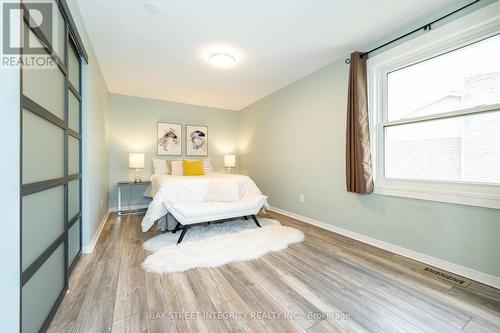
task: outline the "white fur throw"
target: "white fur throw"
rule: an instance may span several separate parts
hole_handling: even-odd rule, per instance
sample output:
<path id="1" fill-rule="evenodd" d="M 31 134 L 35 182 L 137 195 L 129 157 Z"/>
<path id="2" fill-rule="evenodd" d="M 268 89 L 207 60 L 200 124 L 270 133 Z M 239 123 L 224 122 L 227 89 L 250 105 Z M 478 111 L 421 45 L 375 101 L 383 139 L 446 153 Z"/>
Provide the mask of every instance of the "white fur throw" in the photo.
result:
<path id="1" fill-rule="evenodd" d="M 147 257 L 142 266 L 146 271 L 159 273 L 180 272 L 199 267 L 215 267 L 236 261 L 243 261 L 256 259 L 270 252 L 275 252 L 285 249 L 291 244 L 303 241 L 304 235 L 301 231 L 290 227 L 282 226 L 278 221 L 262 218 L 258 218 L 262 228 L 257 228 L 253 221 L 238 220 L 226 222 L 221 224 L 211 224 L 207 226 L 197 226 L 189 229 L 182 243 L 178 245 L 175 244 L 180 233 L 167 233 L 158 236 L 144 243 L 143 248 L 154 252 Z"/>

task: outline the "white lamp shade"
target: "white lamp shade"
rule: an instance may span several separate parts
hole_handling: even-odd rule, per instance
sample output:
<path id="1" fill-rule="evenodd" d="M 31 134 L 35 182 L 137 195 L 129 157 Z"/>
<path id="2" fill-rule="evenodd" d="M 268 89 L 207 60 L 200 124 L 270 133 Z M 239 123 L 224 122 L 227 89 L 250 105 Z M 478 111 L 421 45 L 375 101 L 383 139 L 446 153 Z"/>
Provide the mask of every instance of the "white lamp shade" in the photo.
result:
<path id="1" fill-rule="evenodd" d="M 144 168 L 145 160 L 145 155 L 142 153 L 129 153 L 129 168 L 140 169 Z"/>
<path id="2" fill-rule="evenodd" d="M 224 158 L 224 163 L 225 167 L 235 167 L 236 158 L 235 155 L 225 155 Z"/>

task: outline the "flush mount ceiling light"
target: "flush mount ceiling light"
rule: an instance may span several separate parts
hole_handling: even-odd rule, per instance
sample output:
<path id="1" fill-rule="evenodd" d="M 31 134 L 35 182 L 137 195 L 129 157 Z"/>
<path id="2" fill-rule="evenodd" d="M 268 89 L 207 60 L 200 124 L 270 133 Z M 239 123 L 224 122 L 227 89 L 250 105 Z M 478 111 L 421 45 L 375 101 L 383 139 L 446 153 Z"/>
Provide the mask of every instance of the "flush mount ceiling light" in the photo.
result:
<path id="1" fill-rule="evenodd" d="M 210 55 L 208 58 L 209 63 L 214 66 L 220 68 L 227 68 L 231 67 L 235 64 L 236 60 L 234 56 L 233 56 L 228 53 L 222 52 L 218 52 Z"/>
<path id="2" fill-rule="evenodd" d="M 149 13 L 153 14 L 157 14 L 160 12 L 160 8 L 158 4 L 154 1 L 145 1 L 144 3 L 144 7 Z"/>

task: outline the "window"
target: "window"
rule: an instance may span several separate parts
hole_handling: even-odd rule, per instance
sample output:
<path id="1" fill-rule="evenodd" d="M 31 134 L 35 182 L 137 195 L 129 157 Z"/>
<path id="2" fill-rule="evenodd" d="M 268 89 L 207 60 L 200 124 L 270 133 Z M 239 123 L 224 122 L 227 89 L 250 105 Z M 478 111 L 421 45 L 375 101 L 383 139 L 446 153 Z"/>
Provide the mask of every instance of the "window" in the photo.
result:
<path id="1" fill-rule="evenodd" d="M 484 24 L 478 19 L 473 33 L 464 29 L 462 34 L 457 34 L 457 26 L 471 26 L 470 21 L 482 13 L 475 13 L 374 57 L 370 59 L 368 63 L 372 142 L 375 163 L 375 193 L 500 208 L 500 27 Z"/>

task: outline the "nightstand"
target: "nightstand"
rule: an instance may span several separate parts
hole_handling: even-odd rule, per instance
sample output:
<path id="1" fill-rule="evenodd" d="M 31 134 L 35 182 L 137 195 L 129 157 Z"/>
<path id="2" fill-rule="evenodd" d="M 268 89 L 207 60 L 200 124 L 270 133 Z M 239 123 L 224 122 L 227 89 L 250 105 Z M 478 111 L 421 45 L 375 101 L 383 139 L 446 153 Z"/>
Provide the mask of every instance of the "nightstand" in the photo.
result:
<path id="1" fill-rule="evenodd" d="M 136 209 L 132 210 L 131 203 L 132 186 L 148 186 L 152 183 L 149 181 L 145 181 L 137 183 L 133 181 L 121 181 L 117 183 L 118 191 L 118 216 L 128 215 L 128 214 L 145 211 L 146 209 L 142 208 L 140 209 Z M 124 185 L 128 186 L 129 197 L 128 198 L 128 210 L 122 210 L 121 196 L 122 192 L 122 186 L 125 186 Z"/>

